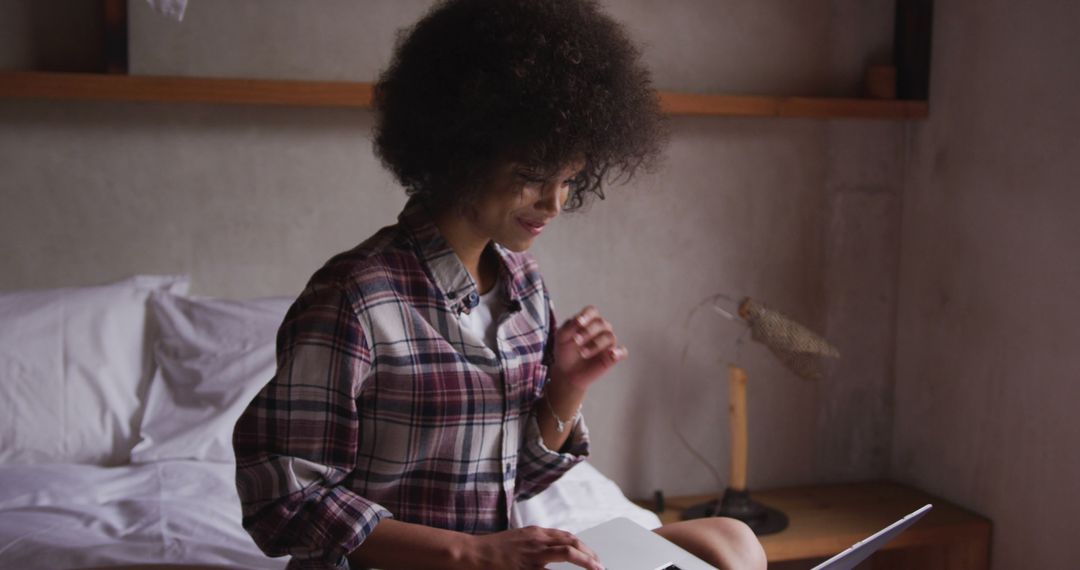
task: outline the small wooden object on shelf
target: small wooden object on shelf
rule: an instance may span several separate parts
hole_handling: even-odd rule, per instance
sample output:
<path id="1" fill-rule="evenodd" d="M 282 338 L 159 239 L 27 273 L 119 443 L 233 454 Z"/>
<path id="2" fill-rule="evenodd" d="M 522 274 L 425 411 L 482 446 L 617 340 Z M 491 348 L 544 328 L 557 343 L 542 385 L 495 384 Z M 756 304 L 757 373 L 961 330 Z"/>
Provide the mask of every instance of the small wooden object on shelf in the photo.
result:
<path id="1" fill-rule="evenodd" d="M 892 65 L 872 65 L 867 68 L 864 89 L 866 97 L 874 99 L 889 100 L 897 99 L 897 88 L 896 84 L 897 72 L 896 67 Z"/>

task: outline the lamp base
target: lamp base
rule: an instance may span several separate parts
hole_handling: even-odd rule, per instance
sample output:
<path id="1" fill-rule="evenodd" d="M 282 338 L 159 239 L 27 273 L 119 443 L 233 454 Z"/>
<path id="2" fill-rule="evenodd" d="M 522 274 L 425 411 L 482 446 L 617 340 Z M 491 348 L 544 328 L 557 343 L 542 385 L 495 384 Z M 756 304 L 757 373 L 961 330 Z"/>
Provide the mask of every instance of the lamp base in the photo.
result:
<path id="1" fill-rule="evenodd" d="M 727 488 L 720 500 L 713 500 L 690 507 L 684 511 L 681 518 L 685 520 L 715 516 L 723 516 L 737 519 L 747 524 L 756 535 L 774 534 L 783 530 L 788 527 L 788 517 L 782 512 L 753 501 L 746 490 L 736 490 Z"/>

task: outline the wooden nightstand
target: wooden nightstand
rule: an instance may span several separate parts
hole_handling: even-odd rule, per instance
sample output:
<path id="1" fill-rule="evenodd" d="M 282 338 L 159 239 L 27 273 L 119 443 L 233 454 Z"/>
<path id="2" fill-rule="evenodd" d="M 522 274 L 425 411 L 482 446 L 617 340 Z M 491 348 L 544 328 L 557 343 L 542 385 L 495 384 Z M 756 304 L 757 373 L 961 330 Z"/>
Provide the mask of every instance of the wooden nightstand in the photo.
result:
<path id="1" fill-rule="evenodd" d="M 781 533 L 759 537 L 768 556 L 770 569 L 808 569 L 870 535 L 926 503 L 935 505 L 929 514 L 886 546 L 863 565 L 859 569 L 981 570 L 989 568 L 991 525 L 989 520 L 910 487 L 888 482 L 826 485 L 755 491 L 750 491 L 754 500 L 785 512 L 791 521 L 789 527 Z M 713 498 L 707 495 L 667 498 L 665 510 L 658 515 L 664 523 L 679 521 L 683 509 Z"/>

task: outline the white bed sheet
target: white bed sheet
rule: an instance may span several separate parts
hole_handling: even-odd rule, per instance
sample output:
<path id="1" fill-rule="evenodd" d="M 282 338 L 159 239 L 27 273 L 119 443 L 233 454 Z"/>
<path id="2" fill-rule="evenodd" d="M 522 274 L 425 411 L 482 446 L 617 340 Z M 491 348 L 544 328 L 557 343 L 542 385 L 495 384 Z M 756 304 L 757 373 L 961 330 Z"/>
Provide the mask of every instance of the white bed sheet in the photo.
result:
<path id="1" fill-rule="evenodd" d="M 167 564 L 259 569 L 282 569 L 288 561 L 284 558 L 271 559 L 262 554 L 240 524 L 241 512 L 234 485 L 234 466 L 230 463 L 183 460 L 165 460 L 145 464 L 115 467 L 62 464 L 0 466 L 0 568 L 39 569 L 66 569 L 143 564 Z M 587 463 L 581 463 L 537 497 L 514 505 L 512 527 L 535 525 L 577 532 L 615 517 L 625 516 L 651 529 L 661 524 L 656 515 L 629 502 L 616 485 Z"/>
<path id="2" fill-rule="evenodd" d="M 0 568 L 57 569 L 146 563 L 200 565 L 260 569 L 284 569 L 287 559 L 265 557 L 240 525 L 241 510 L 234 486 L 234 468 L 231 464 L 188 461 L 163 461 L 142 465 L 107 468 L 68 464 L 0 466 Z"/>
<path id="3" fill-rule="evenodd" d="M 582 462 L 572 468 L 557 481 L 535 497 L 513 504 L 511 527 L 518 528 L 532 525 L 563 530 L 576 533 L 618 517 L 625 517 L 648 529 L 661 527 L 661 521 L 655 513 L 638 506 L 628 499 L 617 485 L 587 462 Z"/>

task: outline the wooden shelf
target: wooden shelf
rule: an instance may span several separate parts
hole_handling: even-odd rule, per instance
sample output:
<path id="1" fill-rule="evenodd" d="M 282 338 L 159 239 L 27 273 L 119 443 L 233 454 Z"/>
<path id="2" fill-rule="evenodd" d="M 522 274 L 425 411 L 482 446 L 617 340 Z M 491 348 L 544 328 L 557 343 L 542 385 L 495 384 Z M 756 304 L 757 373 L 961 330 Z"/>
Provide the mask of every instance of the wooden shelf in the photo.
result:
<path id="1" fill-rule="evenodd" d="M 187 102 L 324 107 L 356 107 L 367 108 L 371 106 L 372 85 L 365 83 L 216 78 L 166 77 L 117 74 L 95 74 L 32 72 L 2 72 L 0 76 L 0 97 L 9 98 L 95 100 L 108 101 Z"/>
<path id="2" fill-rule="evenodd" d="M 673 92 L 661 92 L 661 101 L 664 111 L 670 115 L 748 117 L 819 118 L 847 118 L 903 120 L 926 119 L 929 115 L 929 104 L 925 101 L 885 100 L 844 98 L 769 96 L 739 96 L 694 94 Z"/>
<path id="3" fill-rule="evenodd" d="M 117 74 L 31 72 L 0 72 L 0 98 L 162 102 L 185 102 L 316 107 L 345 107 L 370 108 L 373 88 L 370 83 L 352 82 L 146 76 Z M 897 120 L 925 119 L 929 113 L 928 102 L 922 101 L 797 97 L 707 95 L 672 92 L 660 92 L 661 104 L 667 114 L 677 116 L 769 117 L 806 118 L 851 118 Z"/>

